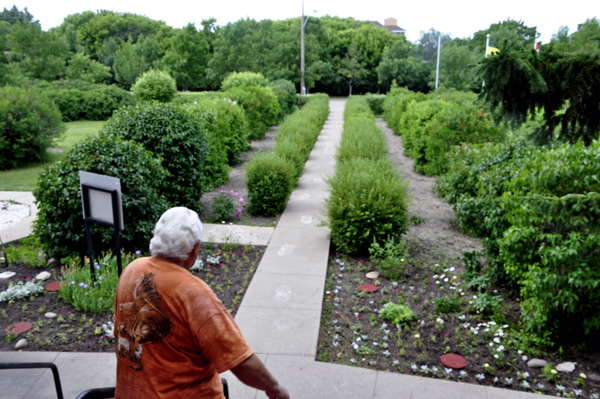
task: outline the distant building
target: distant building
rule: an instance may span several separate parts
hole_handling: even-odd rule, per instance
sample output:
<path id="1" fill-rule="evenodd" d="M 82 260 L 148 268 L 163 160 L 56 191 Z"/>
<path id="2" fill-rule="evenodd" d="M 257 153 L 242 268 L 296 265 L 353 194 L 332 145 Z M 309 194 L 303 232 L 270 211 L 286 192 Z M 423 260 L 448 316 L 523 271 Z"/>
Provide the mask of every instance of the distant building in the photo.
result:
<path id="1" fill-rule="evenodd" d="M 406 30 L 402 28 L 400 28 L 397 24 L 397 19 L 393 18 L 388 18 L 384 20 L 384 25 L 382 25 L 377 21 L 371 21 L 374 26 L 386 28 L 389 32 L 397 34 L 405 34 Z"/>

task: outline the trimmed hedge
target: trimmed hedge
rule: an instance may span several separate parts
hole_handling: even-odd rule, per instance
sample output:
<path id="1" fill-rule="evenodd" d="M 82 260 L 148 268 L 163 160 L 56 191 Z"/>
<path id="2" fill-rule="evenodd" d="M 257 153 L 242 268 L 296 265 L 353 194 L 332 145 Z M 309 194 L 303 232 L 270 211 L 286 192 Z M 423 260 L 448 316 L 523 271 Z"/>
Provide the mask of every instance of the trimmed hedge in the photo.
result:
<path id="1" fill-rule="evenodd" d="M 125 228 L 120 232 L 122 248 L 126 251 L 133 251 L 146 248 L 156 222 L 169 205 L 161 192 L 168 173 L 153 156 L 150 152 L 145 150 L 140 144 L 104 134 L 89 137 L 75 145 L 63 160 L 52 165 L 40 176 L 34 194 L 39 211 L 33 225 L 33 232 L 40 242 L 43 250 L 50 256 L 60 257 L 75 254 L 81 255 L 87 251 L 86 232 L 83 216 L 78 171 L 85 171 L 119 178 L 121 182 L 122 199 Z M 96 253 L 106 250 L 114 249 L 114 229 L 92 224 L 91 228 L 94 249 Z"/>
<path id="2" fill-rule="evenodd" d="M 119 109 L 106 123 L 102 131 L 108 134 L 135 141 L 141 144 L 148 150 L 153 151 L 156 156 L 161 158 L 165 167 L 169 172 L 169 176 L 161 191 L 173 206 L 184 206 L 197 211 L 201 211 L 200 197 L 207 189 L 203 174 L 203 165 L 208 152 L 208 141 L 197 120 L 183 107 L 172 103 L 147 102 L 136 106 Z"/>
<path id="3" fill-rule="evenodd" d="M 248 176 L 247 186 L 250 198 L 250 211 L 255 214 L 272 215 L 283 211 L 291 193 L 302 173 L 305 164 L 326 120 L 329 113 L 329 105 L 328 96 L 322 95 L 315 98 L 306 105 L 302 109 L 287 117 L 279 127 L 276 139 L 276 143 L 271 153 L 259 155 L 251 160 L 246 166 L 246 172 Z M 281 182 L 269 188 L 270 182 L 274 179 L 269 168 L 270 163 L 277 172 Z M 275 194 L 270 191 L 268 195 L 259 194 L 266 189 L 273 190 L 286 190 Z M 287 181 L 291 181 L 290 185 L 282 184 Z M 250 180 L 250 170 L 254 177 Z M 260 163 L 260 168 L 253 163 Z"/>
<path id="4" fill-rule="evenodd" d="M 178 92 L 171 102 L 181 104 L 193 104 L 203 102 L 209 100 L 214 100 L 219 98 L 223 99 L 224 97 L 223 93 L 219 92 L 211 91 L 207 91 L 203 92 Z"/>
<path id="5" fill-rule="evenodd" d="M 31 163 L 46 160 L 46 150 L 56 138 L 65 131 L 59 110 L 49 98 L 36 90 L 6 86 L 0 89 L 0 170 L 17 168 Z"/>
<path id="6" fill-rule="evenodd" d="M 383 104 L 387 97 L 385 94 L 366 94 L 365 97 L 370 108 L 375 115 L 381 115 L 384 113 L 384 109 Z"/>
<path id="7" fill-rule="evenodd" d="M 272 89 L 277 98 L 281 108 L 281 112 L 279 117 L 279 121 L 283 120 L 287 116 L 298 110 L 298 106 L 296 104 L 296 91 L 294 83 L 288 80 L 284 79 L 279 79 L 268 83 L 268 87 Z"/>
<path id="8" fill-rule="evenodd" d="M 271 127 L 277 123 L 277 119 L 281 111 L 280 105 L 272 89 L 268 87 L 250 86 L 241 86 L 239 87 L 234 87 L 223 93 L 225 97 L 234 101 L 244 109 L 249 128 L 249 140 L 260 140 L 264 138 L 266 133 Z"/>
<path id="9" fill-rule="evenodd" d="M 246 86 L 256 86 L 263 87 L 267 86 L 267 80 L 262 73 L 250 72 L 232 72 L 226 77 L 224 79 L 221 85 L 221 91 L 226 91 L 235 87 Z"/>
<path id="10" fill-rule="evenodd" d="M 338 248 L 349 253 L 366 253 L 373 242 L 382 243 L 388 239 L 401 236 L 408 230 L 408 206 L 409 200 L 407 192 L 408 185 L 403 181 L 396 167 L 387 157 L 387 144 L 382 132 L 376 127 L 373 115 L 365 98 L 361 96 L 352 96 L 347 101 L 344 115 L 346 120 L 338 154 L 335 174 L 326 180 L 331 190 L 326 202 L 332 240 Z M 368 148 L 360 148 L 361 141 Z"/>

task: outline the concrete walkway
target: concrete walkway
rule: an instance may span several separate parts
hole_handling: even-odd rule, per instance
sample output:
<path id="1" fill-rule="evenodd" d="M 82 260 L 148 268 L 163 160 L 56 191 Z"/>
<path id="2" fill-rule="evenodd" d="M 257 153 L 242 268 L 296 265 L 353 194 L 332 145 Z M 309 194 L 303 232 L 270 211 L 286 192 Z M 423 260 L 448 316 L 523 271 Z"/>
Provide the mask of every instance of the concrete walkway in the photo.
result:
<path id="1" fill-rule="evenodd" d="M 326 363 L 315 361 L 318 341 L 322 304 L 329 252 L 329 230 L 321 225 L 323 202 L 327 192 L 324 177 L 333 172 L 335 149 L 342 135 L 344 100 L 330 100 L 331 113 L 306 164 L 304 173 L 269 241 L 267 249 L 236 315 L 236 320 L 248 342 L 269 369 L 290 392 L 292 398 L 343 398 L 347 399 L 404 398 L 442 399 L 451 398 L 505 398 L 510 399 L 540 397 L 532 394 L 501 389 Z M 115 386 L 116 355 L 103 353 L 31 352 L 0 352 L 0 362 L 52 361 L 59 367 L 65 398 L 72 398 L 89 387 Z M 0 398 L 56 398 L 51 371 L 0 370 Z M 264 394 L 242 384 L 228 371 L 223 375 L 229 382 L 232 399 L 265 398 Z"/>

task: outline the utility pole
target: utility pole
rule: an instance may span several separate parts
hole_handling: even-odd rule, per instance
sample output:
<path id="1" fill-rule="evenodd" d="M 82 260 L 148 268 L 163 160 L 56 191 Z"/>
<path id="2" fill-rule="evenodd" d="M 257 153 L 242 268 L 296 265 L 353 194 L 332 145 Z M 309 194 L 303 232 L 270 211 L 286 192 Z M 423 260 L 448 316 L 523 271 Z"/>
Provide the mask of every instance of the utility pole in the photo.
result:
<path id="1" fill-rule="evenodd" d="M 305 26 L 304 17 L 304 0 L 302 0 L 302 6 L 301 29 L 301 89 L 301 94 L 306 94 L 305 81 L 305 54 L 304 31 L 304 24 Z"/>
<path id="2" fill-rule="evenodd" d="M 438 36 L 437 60 L 436 75 L 435 88 L 437 91 L 438 86 L 439 76 L 440 56 L 441 46 L 441 35 Z"/>

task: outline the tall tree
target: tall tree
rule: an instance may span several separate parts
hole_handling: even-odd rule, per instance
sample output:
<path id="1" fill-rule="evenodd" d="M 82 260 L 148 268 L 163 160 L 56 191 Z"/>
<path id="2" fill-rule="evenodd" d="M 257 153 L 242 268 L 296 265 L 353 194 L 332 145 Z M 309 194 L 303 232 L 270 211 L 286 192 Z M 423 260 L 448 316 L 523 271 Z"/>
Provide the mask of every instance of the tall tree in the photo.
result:
<path id="1" fill-rule="evenodd" d="M 341 65 L 338 69 L 338 78 L 348 84 L 348 96 L 352 95 L 353 87 L 368 82 L 365 78 L 367 74 L 367 70 L 362 63 L 363 58 L 362 55 L 362 49 L 359 49 L 356 44 L 351 44 L 345 57 L 341 61 Z"/>
<path id="2" fill-rule="evenodd" d="M 429 68 L 424 60 L 415 58 L 411 53 L 411 43 L 404 39 L 395 42 L 390 46 L 386 47 L 383 53 L 381 62 L 377 68 L 378 80 L 378 84 L 384 91 L 388 91 L 394 79 L 399 86 L 406 87 L 414 91 L 423 91 L 425 92 L 429 90 L 428 81 L 430 74 Z"/>
<path id="3" fill-rule="evenodd" d="M 198 31 L 194 24 L 190 23 L 179 31 L 172 37 L 171 46 L 162 60 L 162 62 L 170 73 L 176 80 L 177 86 L 185 90 L 191 89 L 195 90 L 208 88 L 208 83 L 205 78 L 210 52 L 210 45 L 205 35 L 202 31 Z"/>
<path id="4" fill-rule="evenodd" d="M 10 24 L 21 23 L 25 22 L 30 23 L 35 23 L 39 25 L 39 21 L 35 21 L 33 16 L 28 10 L 26 6 L 21 12 L 14 4 L 13 7 L 9 10 L 5 8 L 3 10 L 0 14 L 0 20 L 6 21 Z"/>

